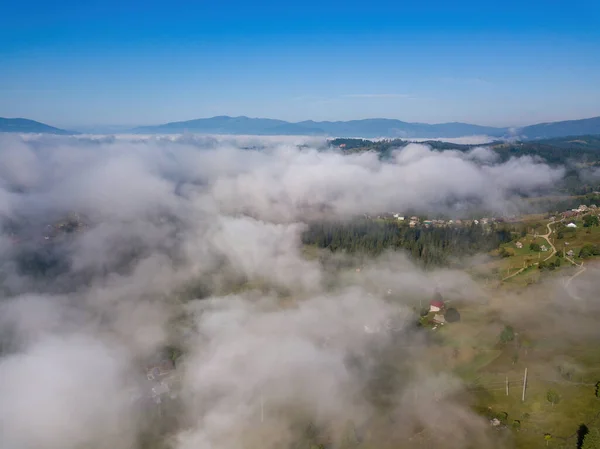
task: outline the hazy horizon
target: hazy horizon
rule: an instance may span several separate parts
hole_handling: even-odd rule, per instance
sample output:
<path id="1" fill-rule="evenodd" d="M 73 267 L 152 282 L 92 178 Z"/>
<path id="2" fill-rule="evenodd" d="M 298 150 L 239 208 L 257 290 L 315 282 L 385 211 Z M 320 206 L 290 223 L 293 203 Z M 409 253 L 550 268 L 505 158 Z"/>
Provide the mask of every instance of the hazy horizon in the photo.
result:
<path id="1" fill-rule="evenodd" d="M 109 134 L 113 133 L 118 134 L 122 133 L 124 134 L 136 128 L 150 127 L 173 123 L 216 118 L 221 116 L 212 116 L 208 117 L 199 117 L 182 120 L 171 120 L 159 123 L 108 124 L 83 124 L 85 125 L 55 123 L 37 119 L 32 117 L 3 117 L 10 119 L 26 119 L 35 121 L 66 130 L 80 132 L 84 134 Z M 508 129 L 554 122 L 537 122 L 525 123 L 522 125 L 513 125 L 497 126 L 487 125 L 476 122 L 463 122 L 453 121 L 434 123 L 418 122 L 414 121 L 388 117 L 364 117 L 362 118 L 343 120 L 329 120 L 321 122 L 339 122 L 367 120 L 398 120 L 410 124 L 418 124 L 437 125 L 455 123 L 462 123 L 480 126 L 488 126 L 501 129 L 504 128 Z M 411 137 L 406 139 L 413 141 L 438 139 L 443 139 L 450 142 L 457 139 L 466 138 L 486 138 L 488 142 L 495 138 L 484 135 L 476 135 L 468 134 L 461 137 L 447 137 L 442 135 L 434 137 Z M 237 118 L 242 117 L 252 119 L 263 119 L 282 120 L 291 123 L 299 123 L 307 121 L 320 121 L 310 119 L 294 121 L 289 121 L 276 117 L 255 117 L 239 115 L 230 115 L 226 117 Z M 597 117 L 581 117 L 567 118 L 558 121 L 573 121 L 594 118 Z M 481 139 L 474 143 L 486 143 L 486 141 Z M 363 136 L 357 135 L 351 137 L 358 138 L 366 138 Z M 219 135 L 214 133 L 206 133 L 207 135 L 212 134 Z M 305 136 L 299 133 L 298 136 Z M 257 134 L 247 134 L 250 135 L 259 135 Z"/>

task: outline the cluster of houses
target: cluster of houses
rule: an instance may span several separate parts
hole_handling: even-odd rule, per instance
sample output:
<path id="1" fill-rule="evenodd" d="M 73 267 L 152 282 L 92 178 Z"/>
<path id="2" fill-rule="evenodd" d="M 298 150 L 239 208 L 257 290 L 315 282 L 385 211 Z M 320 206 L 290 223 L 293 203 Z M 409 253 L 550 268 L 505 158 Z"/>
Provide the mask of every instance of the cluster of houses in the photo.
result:
<path id="1" fill-rule="evenodd" d="M 449 220 L 439 219 L 422 219 L 417 216 L 405 216 L 399 213 L 387 213 L 376 216 L 379 219 L 391 219 L 399 221 L 399 222 L 408 223 L 408 226 L 413 228 L 420 226 L 427 228 L 432 227 L 467 226 L 476 225 L 487 225 L 494 222 L 500 222 L 504 219 L 496 218 L 490 218 L 486 217 L 479 219 L 467 219 L 463 220 L 459 219 L 454 220 L 450 219 Z M 365 215 L 366 218 L 372 218 L 371 216 Z"/>
<path id="2" fill-rule="evenodd" d="M 409 227 L 443 227 L 456 226 L 487 225 L 493 223 L 515 222 L 519 221 L 519 217 L 515 216 L 503 217 L 485 217 L 477 219 L 450 219 L 446 220 L 442 219 L 422 219 L 417 216 L 406 216 L 400 213 L 383 213 L 375 217 L 365 214 L 365 217 L 369 219 L 375 218 L 379 219 L 396 220 L 400 222 L 407 223 Z M 560 215 L 562 219 L 575 218 L 581 215 L 594 211 L 600 212 L 600 208 L 594 204 L 589 206 L 581 205 L 578 208 L 563 212 Z M 575 223 L 568 223 L 567 227 L 576 227 Z"/>
<path id="3" fill-rule="evenodd" d="M 580 205 L 578 208 L 572 209 L 568 211 L 563 212 L 560 214 L 563 219 L 574 218 L 575 218 L 583 214 L 590 212 L 594 212 L 598 210 L 598 206 L 594 204 L 593 204 L 589 206 L 584 205 Z"/>

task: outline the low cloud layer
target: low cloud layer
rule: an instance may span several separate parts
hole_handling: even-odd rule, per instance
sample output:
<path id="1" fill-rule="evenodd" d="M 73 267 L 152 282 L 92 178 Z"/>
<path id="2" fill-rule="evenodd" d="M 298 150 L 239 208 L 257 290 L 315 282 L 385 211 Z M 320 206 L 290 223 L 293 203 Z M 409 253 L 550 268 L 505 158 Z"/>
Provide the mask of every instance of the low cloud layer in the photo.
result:
<path id="1" fill-rule="evenodd" d="M 443 270 L 424 273 L 398 253 L 370 261 L 359 275 L 353 270 L 333 270 L 303 255 L 299 239 L 309 219 L 350 218 L 358 215 L 411 210 L 451 213 L 473 204 L 499 214 L 515 211 L 515 195 L 550 188 L 564 173 L 528 156 L 498 163 L 493 152 L 482 147 L 469 152 L 438 152 L 414 143 L 382 161 L 373 153 L 346 155 L 324 149 L 324 142 L 252 137 L 69 137 L 0 135 L 0 215 L 4 228 L 0 240 L 0 276 L 3 296 L 0 305 L 0 445 L 7 449 L 133 448 L 151 441 L 176 449 L 258 447 L 280 447 L 297 441 L 309 422 L 326 429 L 335 445 L 346 439 L 349 420 L 372 440 L 410 446 L 409 438 L 425 431 L 439 448 L 488 443 L 484 424 L 453 396 L 461 392 L 459 383 L 432 370 L 423 350 L 428 344 L 412 332 L 414 297 L 432 294 L 436 285 L 466 299 L 477 299 L 482 293 L 465 274 Z M 180 397 L 157 419 L 155 403 L 148 404 L 144 364 L 165 346 L 179 346 L 185 354 L 178 370 Z M 372 379 L 393 359 L 395 368 L 393 393 L 378 396 L 372 391 Z M 64 219 L 71 212 L 83 223 L 76 233 L 48 236 L 48 225 Z M 392 316 L 397 322 L 397 337 L 366 335 L 364 325 L 379 327 Z M 431 414 L 442 416 L 447 424 L 431 433 Z"/>

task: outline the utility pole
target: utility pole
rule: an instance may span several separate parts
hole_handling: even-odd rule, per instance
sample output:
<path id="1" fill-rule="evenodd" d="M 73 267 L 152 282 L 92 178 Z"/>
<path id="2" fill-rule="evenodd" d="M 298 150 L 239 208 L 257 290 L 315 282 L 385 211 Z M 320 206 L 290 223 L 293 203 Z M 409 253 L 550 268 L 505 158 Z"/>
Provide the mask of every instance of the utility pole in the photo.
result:
<path id="1" fill-rule="evenodd" d="M 526 388 L 527 382 L 527 368 L 525 368 L 523 383 L 522 400 L 524 403 L 525 397 Z"/>
<path id="2" fill-rule="evenodd" d="M 508 376 L 506 376 L 506 394 L 508 397 L 509 393 L 509 389 Z"/>

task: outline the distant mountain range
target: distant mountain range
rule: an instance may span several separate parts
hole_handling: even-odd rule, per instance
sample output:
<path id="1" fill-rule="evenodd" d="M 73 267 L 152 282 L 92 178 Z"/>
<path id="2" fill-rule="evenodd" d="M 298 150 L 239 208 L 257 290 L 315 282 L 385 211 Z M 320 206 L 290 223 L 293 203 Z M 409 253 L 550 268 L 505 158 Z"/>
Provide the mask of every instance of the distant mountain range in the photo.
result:
<path id="1" fill-rule="evenodd" d="M 514 137 L 525 140 L 549 138 L 555 137 L 600 134 L 600 117 L 532 125 L 517 129 L 490 127 L 456 122 L 440 124 L 411 123 L 393 119 L 370 119 L 329 122 L 304 121 L 293 123 L 280 120 L 258 118 L 219 116 L 217 117 L 170 123 L 154 126 L 147 126 L 134 129 L 133 133 L 162 134 L 169 134 L 186 132 L 208 134 L 229 134 L 238 135 L 242 134 L 265 135 L 318 135 L 340 137 L 356 137 L 373 138 L 382 137 L 405 138 L 453 138 L 477 135 L 485 135 L 493 137 Z"/>
<path id="2" fill-rule="evenodd" d="M 32 120 L 21 118 L 4 118 L 0 117 L 0 132 L 30 133 L 43 133 L 65 135 L 76 134 L 73 132 L 69 131 L 47 125 L 43 123 Z"/>
<path id="3" fill-rule="evenodd" d="M 161 125 L 141 127 L 132 130 L 137 133 L 180 133 L 184 132 L 214 134 L 232 134 L 277 135 L 301 135 L 374 138 L 379 137 L 412 138 L 459 137 L 474 135 L 488 135 L 496 137 L 503 137 L 508 130 L 497 128 L 460 123 L 435 124 L 409 123 L 393 119 L 369 119 L 332 122 L 328 121 L 318 122 L 312 120 L 293 123 L 280 120 L 258 118 L 219 116 L 211 118 L 169 123 Z"/>
<path id="4" fill-rule="evenodd" d="M 511 137 L 523 140 L 541 139 L 558 137 L 600 134 L 600 117 L 538 124 L 516 129 L 490 127 L 457 122 L 437 124 L 411 123 L 393 119 L 382 119 L 378 118 L 346 121 L 315 121 L 289 122 L 275 119 L 221 116 L 216 117 L 169 123 L 153 126 L 140 127 L 129 130 L 119 129 L 121 133 L 127 132 L 141 134 L 176 134 L 183 133 L 245 135 L 303 135 L 337 137 L 353 137 L 374 138 L 383 137 L 408 139 L 413 138 L 455 138 L 468 136 L 481 135 L 500 138 Z M 75 133 L 31 120 L 19 118 L 12 119 L 0 118 L 0 132 L 71 134 Z"/>
<path id="5" fill-rule="evenodd" d="M 539 139 L 559 137 L 570 136 L 591 135 L 600 134 L 600 117 L 593 118 L 544 123 L 528 126 L 518 130 L 518 134 L 525 139 Z"/>

